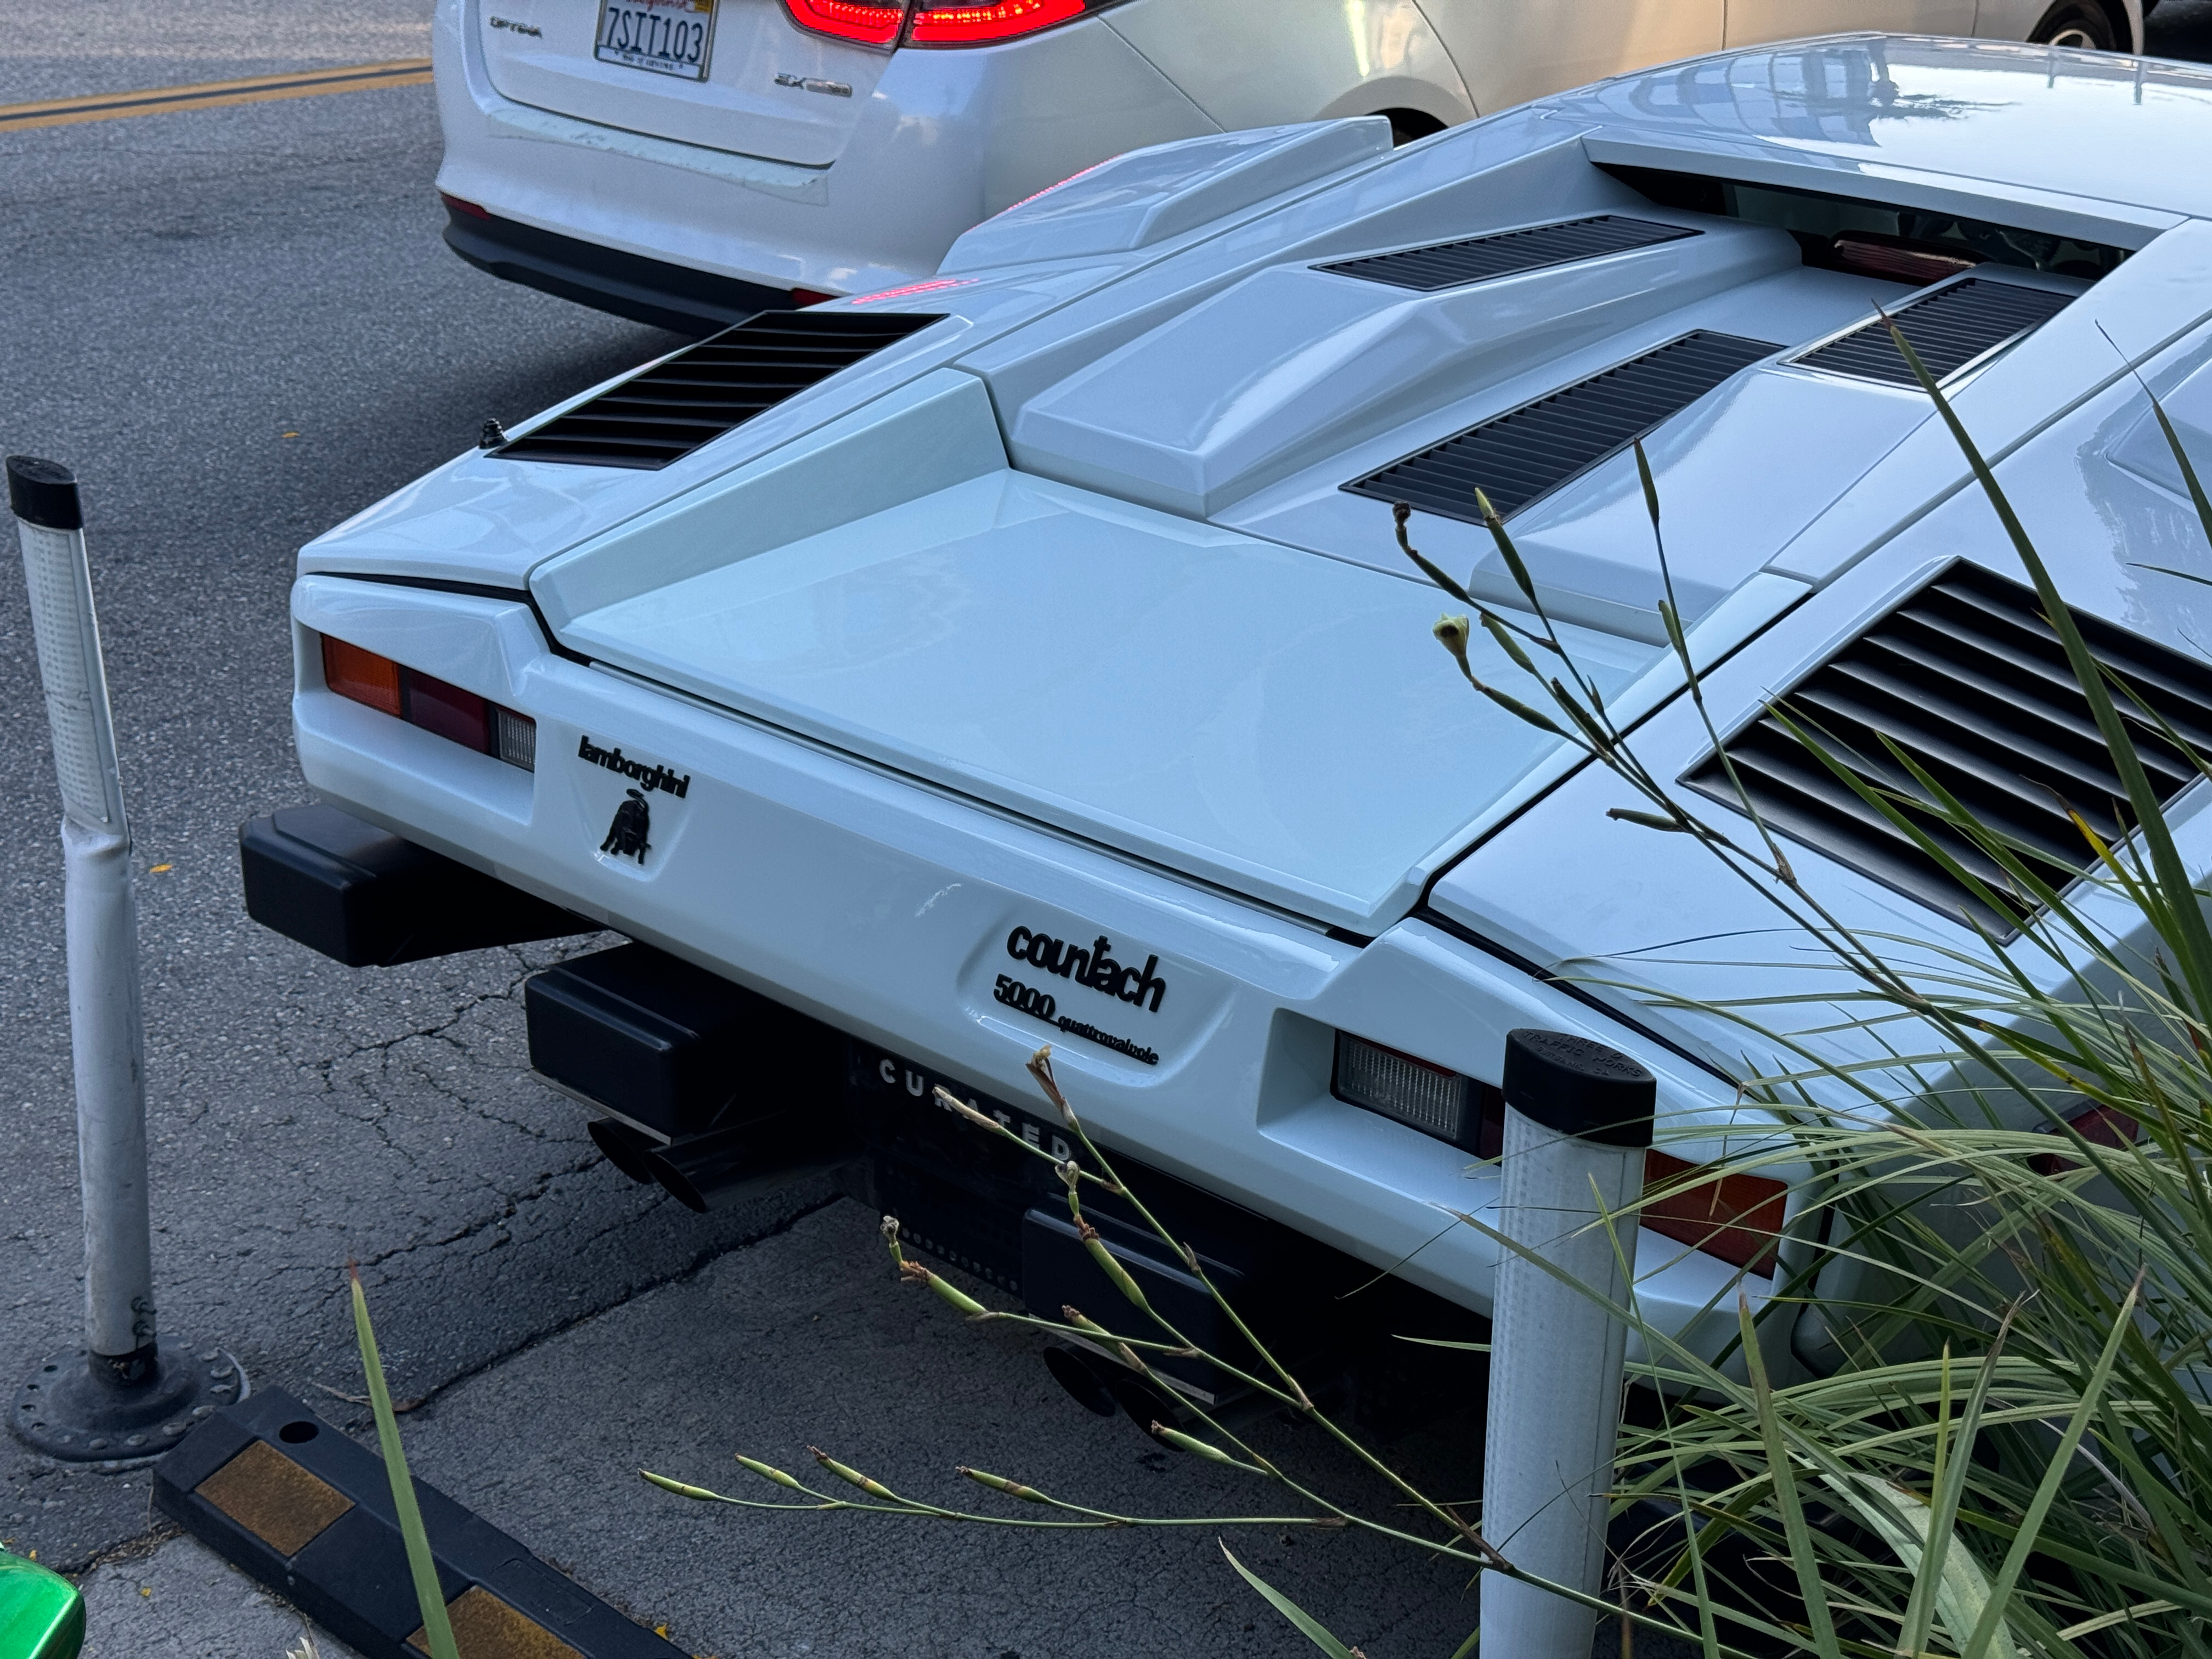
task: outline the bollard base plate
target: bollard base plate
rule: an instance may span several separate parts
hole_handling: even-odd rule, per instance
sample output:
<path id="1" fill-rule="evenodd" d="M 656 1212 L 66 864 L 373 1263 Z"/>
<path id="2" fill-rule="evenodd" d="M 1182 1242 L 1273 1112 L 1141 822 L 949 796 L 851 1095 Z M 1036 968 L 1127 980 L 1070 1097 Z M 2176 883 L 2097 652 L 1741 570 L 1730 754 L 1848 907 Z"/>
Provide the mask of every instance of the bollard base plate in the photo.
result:
<path id="1" fill-rule="evenodd" d="M 217 1411 L 246 1397 L 250 1387 L 234 1358 L 221 1350 L 165 1338 L 159 1340 L 154 1375 L 136 1387 L 119 1387 L 82 1346 L 48 1357 L 18 1389 L 9 1424 L 18 1437 L 39 1452 L 68 1462 L 114 1467 L 160 1456 Z"/>

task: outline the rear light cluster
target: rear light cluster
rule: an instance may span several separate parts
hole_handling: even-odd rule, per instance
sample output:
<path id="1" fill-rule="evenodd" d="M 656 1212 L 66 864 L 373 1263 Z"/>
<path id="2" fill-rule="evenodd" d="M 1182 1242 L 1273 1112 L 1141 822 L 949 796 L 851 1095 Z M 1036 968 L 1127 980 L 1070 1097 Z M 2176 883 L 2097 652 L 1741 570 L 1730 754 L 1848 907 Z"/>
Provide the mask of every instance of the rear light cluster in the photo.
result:
<path id="1" fill-rule="evenodd" d="M 1338 1098 L 1403 1123 L 1487 1158 L 1502 1152 L 1504 1099 L 1495 1086 L 1393 1049 L 1339 1031 L 1332 1090 Z M 1771 1274 L 1784 1217 L 1786 1182 L 1760 1176 L 1732 1172 L 1646 1201 L 1639 1215 L 1642 1227 L 1733 1265 L 1763 1275 Z M 1653 1148 L 1647 1153 L 1645 1187 L 1677 1186 L 1699 1167 Z"/>
<path id="2" fill-rule="evenodd" d="M 2141 1133 L 2140 1125 L 2134 1118 L 2111 1107 L 2094 1105 L 2068 1119 L 2069 1126 L 2091 1145 L 2118 1150 L 2134 1144 Z M 2030 1161 L 2036 1172 L 2045 1176 L 2060 1176 L 2081 1166 L 2082 1161 L 2069 1154 L 2039 1154 Z"/>
<path id="3" fill-rule="evenodd" d="M 331 692 L 522 769 L 534 771 L 535 724 L 532 719 L 379 654 L 328 635 L 321 636 L 321 648 L 325 685 Z"/>
<path id="4" fill-rule="evenodd" d="M 784 0 L 792 17 L 803 27 L 855 43 L 878 46 L 952 47 L 988 44 L 1038 32 L 1101 9 L 1114 0 Z"/>

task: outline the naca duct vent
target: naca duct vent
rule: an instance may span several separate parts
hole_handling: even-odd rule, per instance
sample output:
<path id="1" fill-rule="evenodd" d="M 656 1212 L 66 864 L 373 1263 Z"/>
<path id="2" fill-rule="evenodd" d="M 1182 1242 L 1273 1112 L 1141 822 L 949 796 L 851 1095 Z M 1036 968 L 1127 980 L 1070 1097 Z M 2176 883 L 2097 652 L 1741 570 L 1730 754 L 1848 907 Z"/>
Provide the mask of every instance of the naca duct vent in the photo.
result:
<path id="1" fill-rule="evenodd" d="M 661 468 L 775 405 L 940 319 L 933 314 L 775 312 L 761 313 L 689 348 L 490 452 L 505 459 L 653 470 Z"/>
<path id="2" fill-rule="evenodd" d="M 1871 782 L 1923 802 L 1932 798 L 1885 746 L 1892 743 L 1985 825 L 2033 851 L 2024 860 L 2055 888 L 2088 869 L 2094 856 L 2067 813 L 2069 807 L 2109 842 L 2126 834 L 2125 792 L 2061 644 L 2033 590 L 1960 562 L 1913 594 L 1781 698 L 1782 708 L 1826 750 Z M 2016 922 L 1981 905 L 1931 857 L 1838 778 L 1770 710 L 1723 745 L 1747 792 L 1768 826 L 1942 912 L 1967 915 L 2003 936 Z M 2097 657 L 2194 749 L 2212 754 L 2212 666 L 2077 611 L 2075 620 Z M 2125 692 L 2114 692 L 2154 789 L 2169 804 L 2198 773 Z M 1964 868 L 2002 894 L 2013 885 L 1992 859 L 1932 816 L 1917 815 L 1921 827 Z M 1741 805 L 1716 754 L 1685 776 L 1689 787 L 1735 807 Z"/>
<path id="3" fill-rule="evenodd" d="M 1617 367 L 1484 422 L 1343 487 L 1347 491 L 1471 522 L 1481 522 L 1475 491 L 1482 490 L 1501 517 L 1511 514 L 1625 448 L 1747 366 L 1781 349 L 1773 343 L 1699 330 Z"/>
<path id="4" fill-rule="evenodd" d="M 1889 314 L 1932 377 L 1940 380 L 2051 319 L 2071 301 L 2070 294 L 1981 277 L 1968 277 L 1911 301 Z M 1802 367 L 1850 377 L 1916 386 L 1917 379 L 1889 333 L 1887 324 L 1879 318 L 1794 360 Z"/>
<path id="5" fill-rule="evenodd" d="M 1318 270 L 1411 289 L 1431 291 L 1624 252 L 1700 234 L 1696 229 L 1608 215 L 1519 229 L 1320 265 Z"/>

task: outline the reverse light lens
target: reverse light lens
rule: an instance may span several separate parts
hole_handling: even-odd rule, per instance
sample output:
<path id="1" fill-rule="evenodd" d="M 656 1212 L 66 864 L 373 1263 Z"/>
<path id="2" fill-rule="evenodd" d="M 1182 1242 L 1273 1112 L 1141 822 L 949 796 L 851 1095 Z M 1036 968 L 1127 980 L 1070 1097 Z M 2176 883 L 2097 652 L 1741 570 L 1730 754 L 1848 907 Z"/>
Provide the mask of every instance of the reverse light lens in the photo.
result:
<path id="1" fill-rule="evenodd" d="M 955 46 L 980 44 L 1007 39 L 1043 29 L 1079 15 L 1086 9 L 1085 0 L 995 0 L 994 3 L 960 3 L 958 0 L 918 0 L 907 38 L 909 44 L 919 46 Z"/>
<path id="2" fill-rule="evenodd" d="M 320 637 L 325 685 L 331 691 L 436 735 L 526 770 L 534 770 L 535 720 L 458 687 L 332 636 Z"/>
<path id="3" fill-rule="evenodd" d="M 1782 1181 L 1733 1172 L 1644 1203 L 1640 1218 L 1643 1228 L 1762 1276 L 1772 1273 L 1778 1241 L 1784 1224 L 1787 1185 Z M 1655 1149 L 1647 1152 L 1645 1188 L 1673 1185 L 1700 1167 Z"/>
<path id="4" fill-rule="evenodd" d="M 1333 1093 L 1339 1098 L 1489 1158 L 1498 1154 L 1502 1139 L 1502 1100 L 1495 1088 L 1437 1065 L 1340 1031 L 1337 1035 Z"/>
<path id="5" fill-rule="evenodd" d="M 895 46 L 906 21 L 908 0 L 890 0 L 883 4 L 874 0 L 785 0 L 792 19 L 804 27 L 843 40 L 874 46 Z"/>

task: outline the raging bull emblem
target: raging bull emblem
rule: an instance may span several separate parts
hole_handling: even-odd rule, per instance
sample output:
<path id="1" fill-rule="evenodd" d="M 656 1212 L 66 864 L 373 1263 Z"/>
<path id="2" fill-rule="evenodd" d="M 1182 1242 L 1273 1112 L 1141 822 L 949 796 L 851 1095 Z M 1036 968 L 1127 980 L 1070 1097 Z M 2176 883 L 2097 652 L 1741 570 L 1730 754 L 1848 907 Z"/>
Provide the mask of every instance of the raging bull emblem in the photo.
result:
<path id="1" fill-rule="evenodd" d="M 649 846 L 649 807 L 641 792 L 635 787 L 626 791 L 626 798 L 617 807 L 599 852 L 618 857 L 634 857 L 641 866 Z"/>

